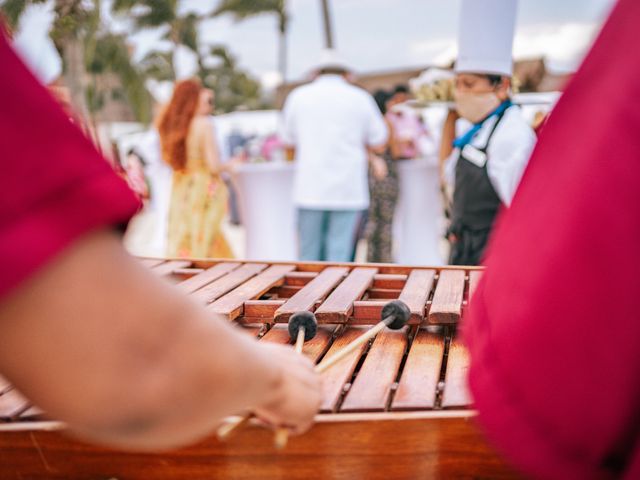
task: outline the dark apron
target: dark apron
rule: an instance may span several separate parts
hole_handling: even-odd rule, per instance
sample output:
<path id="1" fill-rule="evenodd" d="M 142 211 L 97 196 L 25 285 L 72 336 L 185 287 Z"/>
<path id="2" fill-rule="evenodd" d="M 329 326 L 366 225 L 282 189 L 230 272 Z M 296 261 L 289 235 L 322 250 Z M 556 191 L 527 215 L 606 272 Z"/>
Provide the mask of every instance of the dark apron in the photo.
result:
<path id="1" fill-rule="evenodd" d="M 486 160 L 481 166 L 465 156 L 463 148 L 456 164 L 454 192 L 451 210 L 451 224 L 447 234 L 455 236 L 455 240 L 451 242 L 451 249 L 449 263 L 453 265 L 479 265 L 485 250 L 498 211 L 502 203 L 489 178 L 487 167 L 489 160 L 486 156 L 489 145 L 494 134 L 505 113 L 499 116 L 492 129 L 484 147 L 473 149 L 481 155 L 485 155 Z"/>

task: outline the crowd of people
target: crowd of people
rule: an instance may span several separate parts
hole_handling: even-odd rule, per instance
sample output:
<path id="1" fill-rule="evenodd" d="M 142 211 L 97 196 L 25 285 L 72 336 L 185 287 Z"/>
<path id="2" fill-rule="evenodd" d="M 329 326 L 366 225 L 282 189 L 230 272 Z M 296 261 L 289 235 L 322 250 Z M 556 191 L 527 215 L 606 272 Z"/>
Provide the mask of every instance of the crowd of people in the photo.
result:
<path id="1" fill-rule="evenodd" d="M 399 193 L 398 162 L 424 157 L 436 137 L 441 137 L 440 155 L 442 188 L 450 221 L 445 237 L 450 247 L 449 264 L 480 265 L 497 213 L 510 204 L 535 142 L 535 134 L 510 97 L 510 64 L 497 73 L 487 74 L 458 68 L 455 86 L 456 100 L 444 123 L 442 132 L 430 132 L 417 111 L 406 105 L 410 95 L 405 85 L 398 85 L 390 91 L 378 90 L 371 95 L 353 83 L 351 68 L 335 51 L 326 51 L 315 69 L 313 81 L 292 91 L 282 109 L 280 135 L 270 137 L 263 150 L 283 149 L 287 158 L 295 162 L 292 202 L 296 207 L 299 260 L 345 262 L 354 261 L 359 240 L 366 239 L 366 261 L 391 264 L 394 260 L 393 224 Z M 196 80 L 183 80 L 177 84 L 172 99 L 162 111 L 157 124 L 162 162 L 173 170 L 167 220 L 167 255 L 174 257 L 204 257 L 227 258 L 234 256 L 221 227 L 229 205 L 229 191 L 235 192 L 233 179 L 235 166 L 242 160 L 222 161 L 220 144 L 209 118 L 213 110 L 213 94 Z M 142 197 L 147 194 L 136 170 L 127 168 L 131 184 L 140 187 Z"/>

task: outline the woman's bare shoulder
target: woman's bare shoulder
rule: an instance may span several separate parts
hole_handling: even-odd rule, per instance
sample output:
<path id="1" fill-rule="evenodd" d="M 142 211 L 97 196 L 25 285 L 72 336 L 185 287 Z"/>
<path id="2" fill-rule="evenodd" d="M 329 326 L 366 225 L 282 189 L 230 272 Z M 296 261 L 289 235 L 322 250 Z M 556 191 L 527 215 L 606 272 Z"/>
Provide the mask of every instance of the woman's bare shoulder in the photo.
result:
<path id="1" fill-rule="evenodd" d="M 213 125 L 209 118 L 207 116 L 199 115 L 194 117 L 191 123 L 191 127 L 194 131 L 202 133 L 212 129 Z"/>

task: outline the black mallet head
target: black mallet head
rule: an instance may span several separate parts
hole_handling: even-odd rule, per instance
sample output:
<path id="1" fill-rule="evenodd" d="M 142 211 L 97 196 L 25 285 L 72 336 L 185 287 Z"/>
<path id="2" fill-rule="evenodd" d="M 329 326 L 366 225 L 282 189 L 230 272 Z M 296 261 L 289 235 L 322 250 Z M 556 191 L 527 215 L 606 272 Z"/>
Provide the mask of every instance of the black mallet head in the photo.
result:
<path id="1" fill-rule="evenodd" d="M 407 305 L 403 302 L 399 300 L 394 300 L 387 303 L 383 308 L 381 314 L 383 321 L 388 318 L 389 320 L 385 322 L 389 329 L 398 330 L 405 326 L 410 319 L 411 313 Z"/>
<path id="2" fill-rule="evenodd" d="M 305 330 L 305 336 L 304 338 L 305 342 L 310 340 L 315 337 L 317 330 L 317 321 L 315 315 L 309 311 L 301 311 L 291 315 L 288 322 L 288 330 L 290 337 L 294 342 L 297 338 L 298 332 L 302 326 Z"/>

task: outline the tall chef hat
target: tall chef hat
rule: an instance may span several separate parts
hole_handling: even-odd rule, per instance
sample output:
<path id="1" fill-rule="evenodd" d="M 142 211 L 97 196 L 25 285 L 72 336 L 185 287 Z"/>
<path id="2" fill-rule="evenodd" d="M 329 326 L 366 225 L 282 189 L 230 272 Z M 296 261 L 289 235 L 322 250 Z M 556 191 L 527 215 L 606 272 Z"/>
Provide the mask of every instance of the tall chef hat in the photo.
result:
<path id="1" fill-rule="evenodd" d="M 518 0 L 462 0 L 458 36 L 458 56 L 455 66 L 456 73 L 481 73 L 511 76 L 513 67 L 512 51 Z"/>

